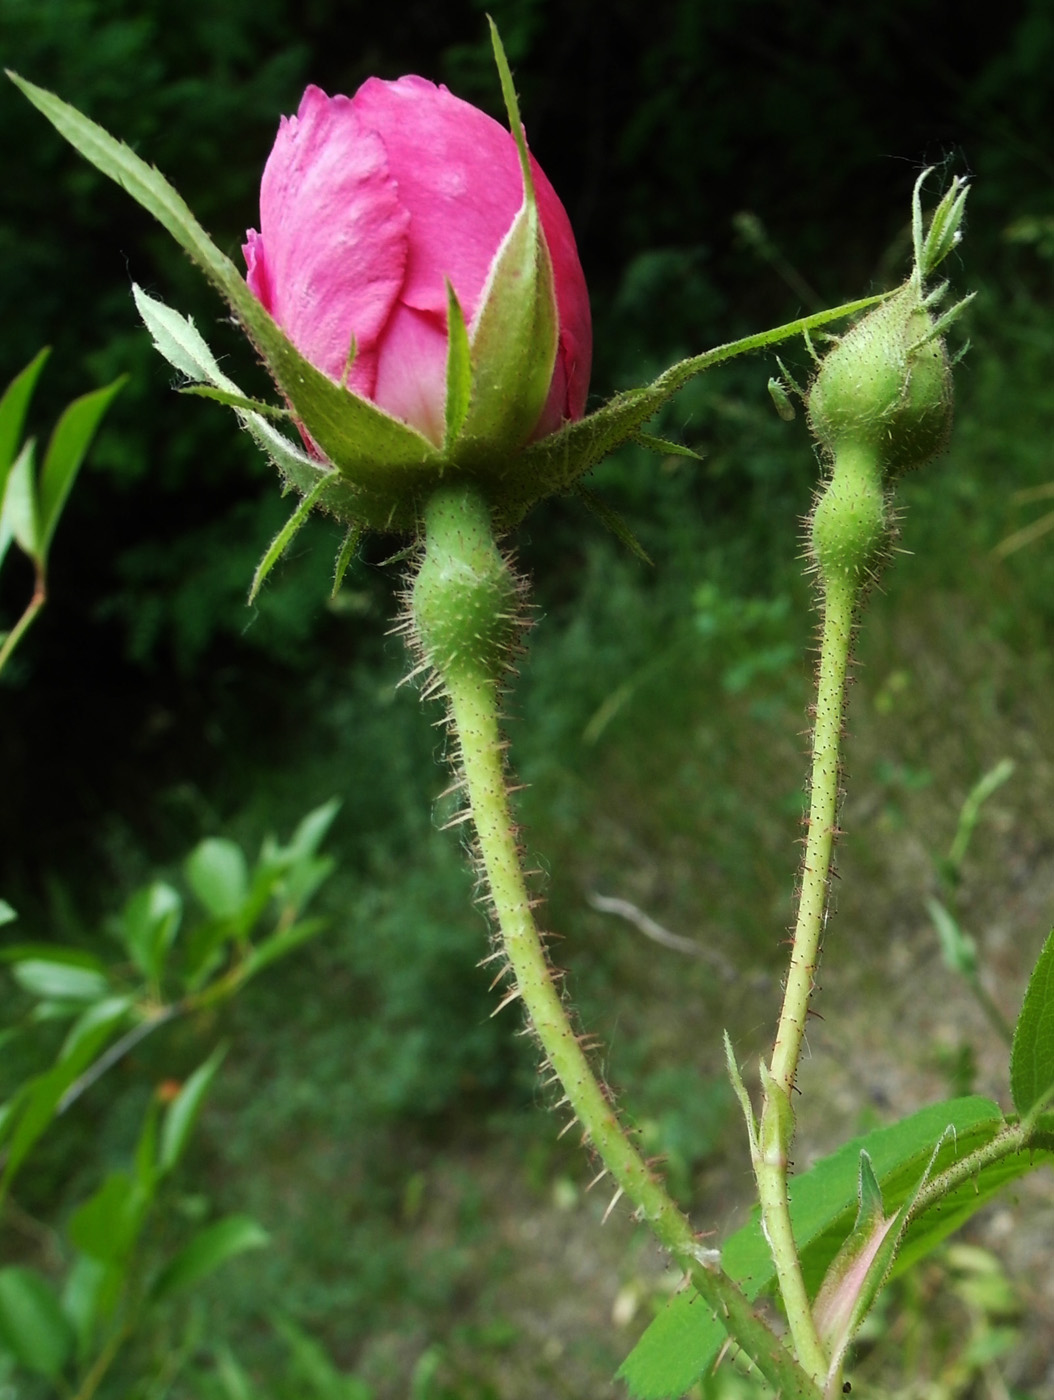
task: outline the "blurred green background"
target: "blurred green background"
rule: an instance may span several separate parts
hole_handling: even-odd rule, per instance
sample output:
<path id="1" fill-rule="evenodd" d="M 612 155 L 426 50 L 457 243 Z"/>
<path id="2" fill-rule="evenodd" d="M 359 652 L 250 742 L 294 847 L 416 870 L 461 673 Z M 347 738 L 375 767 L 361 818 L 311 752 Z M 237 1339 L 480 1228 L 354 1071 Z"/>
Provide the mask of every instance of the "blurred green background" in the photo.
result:
<path id="1" fill-rule="evenodd" d="M 268 388 L 216 299 L 160 229 L 119 190 L 87 168 L 6 82 L 0 89 L 0 384 L 46 343 L 56 347 L 33 408 L 42 431 L 71 396 L 129 371 L 54 542 L 50 602 L 0 687 L 0 890 L 21 914 L 20 935 L 88 943 L 136 884 L 177 864 L 200 836 L 225 832 L 251 848 L 333 794 L 345 803 L 329 843 L 341 865 L 323 895 L 333 929 L 212 1024 L 188 1025 L 87 1096 L 22 1193 L 18 1209 L 50 1231 L 100 1163 L 122 1153 L 146 1083 L 187 1070 L 219 1029 L 233 1045 L 204 1122 L 185 1189 L 260 1218 L 276 1243 L 214 1286 L 196 1365 L 224 1338 L 258 1378 L 283 1354 L 268 1315 L 281 1307 L 378 1396 L 521 1397 L 618 1394 L 609 1378 L 663 1289 L 661 1260 L 617 1213 L 604 1228 L 573 1135 L 559 1143 L 513 1010 L 491 1021 L 484 926 L 454 833 L 442 834 L 443 738 L 410 689 L 396 686 L 407 665 L 389 628 L 401 579 L 396 539 L 369 540 L 335 602 L 327 601 L 338 527 L 313 522 L 250 610 L 244 600 L 255 563 L 288 511 L 269 470 L 218 406 L 178 397 L 131 304 L 131 280 L 193 317 L 245 388 Z M 349 93 L 369 74 L 421 73 L 501 116 L 483 9 L 500 24 L 533 150 L 568 206 L 591 290 L 597 343 L 592 402 L 717 343 L 895 283 L 907 266 L 911 184 L 932 163 L 930 202 L 952 172 L 975 176 L 963 252 L 948 261 L 958 290 L 976 289 L 951 449 L 903 489 L 902 550 L 875 596 L 858 652 L 839 907 L 805 1098 L 806 1143 L 825 1148 L 858 1127 L 967 1086 L 1001 1094 L 998 1048 L 944 969 L 923 905 L 964 795 L 985 769 L 1010 756 L 1018 769 L 982 824 L 963 900 L 994 994 L 1012 1014 L 1054 905 L 1054 728 L 1051 721 L 1054 537 L 1002 558 L 992 549 L 1046 509 L 1017 495 L 1054 480 L 1054 10 L 1042 0 L 973 9 L 934 0 L 797 1 L 396 0 L 388 7 L 327 0 L 0 0 L 2 61 L 90 114 L 164 170 L 220 245 L 237 257 L 279 114 L 294 111 L 306 82 Z M 657 427 L 703 454 L 701 464 L 624 451 L 590 483 L 624 515 L 656 563 L 645 568 L 570 499 L 536 509 L 512 542 L 534 581 L 537 618 L 509 709 L 523 816 L 576 1004 L 606 1045 L 602 1066 L 703 1228 L 723 1220 L 747 1190 L 745 1154 L 720 1073 L 720 1028 L 729 1026 L 745 1058 L 762 1047 L 778 1001 L 779 946 L 791 910 L 813 625 L 799 542 L 817 466 L 804 426 L 779 421 L 764 389 L 774 363 L 758 357 L 712 373 L 685 391 Z M 1034 1288 L 1006 1352 L 1016 1393 L 1054 1396 L 1054 1295 Z M 630 922 L 592 907 L 595 895 L 621 898 L 707 950 L 695 957 L 655 946 Z M 958 1294 L 947 1287 L 948 1335 L 923 1347 L 947 1393 L 969 1393 L 977 1373 L 955 1368 Z M 30 578 L 9 561 L 0 590 L 4 626 L 18 615 Z M 153 1364 L 148 1346 L 107 1394 L 202 1394 L 130 1387 Z M 7 1222 L 8 1253 L 40 1261 L 34 1231 Z M 1010 1251 L 1000 1267 L 1026 1280 L 1030 1261 Z M 976 1228 L 986 1250 L 998 1232 L 986 1215 Z M 938 1315 L 922 1291 L 910 1318 Z M 1036 1197 L 1049 1246 L 1054 1219 Z"/>

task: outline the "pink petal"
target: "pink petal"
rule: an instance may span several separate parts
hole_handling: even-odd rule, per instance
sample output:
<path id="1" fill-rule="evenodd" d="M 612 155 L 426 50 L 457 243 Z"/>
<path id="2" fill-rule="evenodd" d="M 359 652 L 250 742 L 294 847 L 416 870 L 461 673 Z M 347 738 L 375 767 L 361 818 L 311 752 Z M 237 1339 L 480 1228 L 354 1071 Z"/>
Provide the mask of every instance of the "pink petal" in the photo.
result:
<path id="1" fill-rule="evenodd" d="M 335 380 L 342 380 L 353 337 L 357 355 L 349 383 L 358 393 L 373 396 L 376 345 L 402 287 L 407 265 L 409 214 L 390 171 L 383 141 L 363 125 L 349 98 L 329 98 L 317 87 L 307 88 L 296 117 L 284 119 L 264 172 L 261 190 L 261 233 L 249 233 L 245 250 L 250 272 L 249 284 L 304 356 Z"/>
<path id="2" fill-rule="evenodd" d="M 445 313 L 442 317 L 399 304 L 389 319 L 378 353 L 374 396 L 377 403 L 389 413 L 413 425 L 438 445 L 442 444 L 445 431 L 446 369 L 448 343 Z"/>

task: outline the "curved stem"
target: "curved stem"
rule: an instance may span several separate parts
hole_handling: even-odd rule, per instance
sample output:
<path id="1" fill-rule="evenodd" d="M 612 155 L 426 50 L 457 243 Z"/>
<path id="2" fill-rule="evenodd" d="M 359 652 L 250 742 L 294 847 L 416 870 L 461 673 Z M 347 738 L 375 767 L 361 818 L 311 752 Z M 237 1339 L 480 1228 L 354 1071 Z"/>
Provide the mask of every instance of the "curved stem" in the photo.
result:
<path id="1" fill-rule="evenodd" d="M 615 1109 L 594 1074 L 557 989 L 532 913 L 507 794 L 503 741 L 499 729 L 496 668 L 452 655 L 449 665 L 432 656 L 448 698 L 453 726 L 460 741 L 464 782 L 504 953 L 514 985 L 502 1005 L 517 996 L 523 1001 L 553 1077 L 561 1083 L 567 1103 L 616 1186 L 692 1280 L 693 1285 L 737 1344 L 749 1355 L 767 1380 L 785 1397 L 819 1397 L 819 1387 L 805 1374 L 769 1327 L 756 1316 L 746 1296 L 720 1268 L 717 1251 L 702 1248 L 692 1227 L 621 1128 Z M 443 550 L 462 548 L 468 556 L 482 531 L 490 538 L 490 514 L 480 499 L 464 493 L 457 507 L 458 527 L 444 532 Z M 442 492 L 426 510 L 426 556 L 440 527 L 440 511 L 451 512 L 451 492 Z"/>
<path id="2" fill-rule="evenodd" d="M 790 966 L 770 1066 L 763 1068 L 764 1101 L 754 1162 L 763 1222 L 775 1266 L 795 1351 L 803 1367 L 822 1385 L 829 1362 L 815 1324 L 791 1224 L 788 1179 L 789 1153 L 795 1130 L 793 1096 L 826 920 L 840 793 L 841 746 L 847 675 L 853 627 L 871 546 L 857 552 L 850 543 L 843 560 L 822 569 L 823 616 L 812 748 L 808 824 Z M 851 540 L 860 504 L 874 507 L 876 494 L 881 519 L 881 489 L 873 454 L 863 449 L 840 452 L 826 493 L 833 509 L 841 513 Z"/>
<path id="3" fill-rule="evenodd" d="M 7 635 L 0 649 L 0 674 L 16 648 L 46 602 L 46 579 L 38 563 L 36 567 L 35 585 L 33 594 L 23 613 L 15 625 Z"/>

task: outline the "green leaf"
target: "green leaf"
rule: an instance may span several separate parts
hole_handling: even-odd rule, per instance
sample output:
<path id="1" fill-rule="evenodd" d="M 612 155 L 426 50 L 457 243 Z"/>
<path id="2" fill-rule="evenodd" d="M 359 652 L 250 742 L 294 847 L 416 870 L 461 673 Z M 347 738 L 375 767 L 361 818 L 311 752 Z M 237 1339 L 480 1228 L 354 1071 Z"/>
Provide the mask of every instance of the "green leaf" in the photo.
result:
<path id="1" fill-rule="evenodd" d="M 463 313 L 452 283 L 447 278 L 448 317 L 447 321 L 448 341 L 446 372 L 445 427 L 444 450 L 449 451 L 461 433 L 468 412 L 472 390 L 472 366 L 469 339 Z"/>
<path id="2" fill-rule="evenodd" d="M 151 983 L 156 983 L 160 978 L 165 956 L 177 933 L 182 917 L 182 901 L 178 892 L 165 882 L 156 881 L 134 893 L 127 903 L 120 921 L 119 929 L 123 943 L 136 966 Z"/>
<path id="3" fill-rule="evenodd" d="M 13 538 L 27 556 L 35 562 L 40 560 L 40 533 L 34 462 L 35 440 L 28 439 L 7 475 L 6 487 L 0 512 L 0 563 L 5 558 Z"/>
<path id="4" fill-rule="evenodd" d="M 102 973 L 91 968 L 75 966 L 56 960 L 35 959 L 14 963 L 11 974 L 24 990 L 42 999 L 93 1002 L 103 999 L 110 990 L 108 981 Z"/>
<path id="5" fill-rule="evenodd" d="M 11 382 L 0 399 L 0 501 L 2 501 L 7 478 L 21 441 L 25 419 L 38 377 L 51 352 L 49 347 L 45 347 L 34 358 Z"/>
<path id="6" fill-rule="evenodd" d="M 167 1265 L 155 1282 L 150 1295 L 153 1301 L 160 1301 L 180 1291 L 194 1286 L 238 1254 L 267 1245 L 270 1241 L 267 1232 L 252 1218 L 242 1215 L 231 1215 L 200 1231 Z"/>
<path id="7" fill-rule="evenodd" d="M 41 562 L 45 561 L 63 507 L 97 429 L 111 402 L 127 380 L 128 375 L 122 375 L 108 386 L 84 395 L 72 402 L 62 414 L 52 434 L 40 473 L 39 492 L 39 546 Z"/>
<path id="8" fill-rule="evenodd" d="M 321 478 L 301 500 L 292 515 L 272 541 L 256 569 L 249 592 L 248 605 L 253 604 L 264 581 L 303 525 L 323 494 L 336 481 L 336 473 Z"/>
<path id="9" fill-rule="evenodd" d="M 0 927 L 16 920 L 18 916 L 17 913 L 7 901 L 0 899 Z"/>
<path id="10" fill-rule="evenodd" d="M 112 1280 L 112 1272 L 98 1260 L 80 1253 L 73 1261 L 67 1273 L 62 1298 L 63 1310 L 75 1333 L 77 1362 L 82 1366 L 87 1362 L 92 1351 L 106 1285 Z"/>
<path id="11" fill-rule="evenodd" d="M 0 1338 L 22 1366 L 55 1381 L 59 1378 L 71 1354 L 75 1340 L 73 1331 L 53 1291 L 43 1277 L 33 1270 L 16 1266 L 0 1269 Z"/>
<path id="12" fill-rule="evenodd" d="M 103 1264 L 121 1263 L 128 1258 L 142 1230 L 153 1194 L 125 1172 L 115 1172 L 108 1175 L 95 1193 L 74 1212 L 70 1219 L 68 1229 L 70 1240 L 78 1250 Z"/>
<path id="13" fill-rule="evenodd" d="M 926 900 L 927 910 L 937 931 L 945 964 L 954 972 L 969 979 L 975 979 L 978 974 L 978 958 L 975 940 L 963 931 L 955 918 L 940 901 L 931 897 Z"/>
<path id="14" fill-rule="evenodd" d="M 278 932 L 252 948 L 246 961 L 245 978 L 255 976 L 267 966 L 290 953 L 327 927 L 329 921 L 320 917 L 300 921 Z"/>
<path id="15" fill-rule="evenodd" d="M 791 1216 L 810 1292 L 816 1291 L 852 1226 L 857 1206 L 860 1152 L 867 1151 L 889 1210 L 897 1210 L 916 1185 L 936 1143 L 950 1126 L 958 1137 L 945 1143 L 934 1170 L 942 1170 L 947 1161 L 994 1137 L 1005 1123 L 996 1103 L 982 1098 L 970 1097 L 932 1105 L 898 1123 L 853 1140 L 803 1174 L 791 1179 Z M 659 1313 L 619 1371 L 635 1400 L 660 1400 L 684 1394 L 712 1363 L 725 1340 L 724 1327 L 688 1292 L 678 1295 Z M 749 1222 L 726 1241 L 722 1251 L 722 1265 L 752 1299 L 774 1286 L 774 1269 L 756 1211 Z M 907 1234 L 904 1255 L 915 1238 L 938 1241 L 930 1214 L 913 1223 Z M 953 1215 L 953 1229 L 964 1217 Z M 965 1199 L 955 1204 L 960 1211 L 967 1205 Z M 1019 1163 L 1018 1173 L 1029 1168 Z"/>
<path id="16" fill-rule="evenodd" d="M 1011 1090 L 1015 1106 L 1023 1118 L 1048 1099 L 1054 1088 L 1054 930 L 1047 938 L 1031 975 L 1014 1033 L 1011 1056 Z"/>
<path id="17" fill-rule="evenodd" d="M 227 1051 L 227 1046 L 219 1046 L 206 1061 L 191 1074 L 167 1109 L 162 1125 L 158 1161 L 159 1171 L 163 1174 L 172 1170 L 181 1158 L 198 1117 L 205 1097 Z"/>
<path id="18" fill-rule="evenodd" d="M 126 1017 L 134 1004 L 131 996 L 109 996 L 95 1002 L 84 1011 L 70 1029 L 62 1045 L 57 1064 L 72 1059 L 80 1060 L 83 1045 L 90 1046 L 90 1055 L 94 1057 Z"/>
<path id="19" fill-rule="evenodd" d="M 239 913 L 249 895 L 249 876 L 245 856 L 238 845 L 227 838 L 208 838 L 199 844 L 187 859 L 185 867 L 187 878 L 194 892 L 211 916 L 221 919 L 231 919 Z"/>

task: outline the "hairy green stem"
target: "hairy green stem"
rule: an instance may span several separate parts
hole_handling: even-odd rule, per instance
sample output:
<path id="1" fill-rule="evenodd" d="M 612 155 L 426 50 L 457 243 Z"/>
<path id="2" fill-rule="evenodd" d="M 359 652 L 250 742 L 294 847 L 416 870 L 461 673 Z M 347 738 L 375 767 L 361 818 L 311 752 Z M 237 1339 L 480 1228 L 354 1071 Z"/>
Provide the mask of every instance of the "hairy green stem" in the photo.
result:
<path id="1" fill-rule="evenodd" d="M 829 1363 L 814 1321 L 790 1220 L 788 1175 L 789 1155 L 795 1127 L 793 1096 L 826 920 L 840 794 L 841 746 L 847 674 L 855 614 L 884 521 L 883 492 L 873 453 L 860 446 L 839 452 L 830 480 L 813 516 L 813 544 L 822 586 L 823 616 L 812 748 L 808 823 L 790 965 L 771 1063 L 763 1072 L 764 1101 L 754 1164 L 763 1222 L 775 1266 L 796 1355 L 806 1371 L 822 1385 Z"/>
<path id="2" fill-rule="evenodd" d="M 431 590 L 425 603 L 414 591 L 413 613 L 427 660 L 434 666 L 449 703 L 452 725 L 460 742 L 462 774 L 512 988 L 506 999 L 521 998 L 544 1054 L 547 1071 L 562 1085 L 565 1101 L 613 1181 L 618 1195 L 624 1195 L 691 1280 L 696 1290 L 763 1375 L 785 1397 L 818 1397 L 819 1389 L 754 1310 L 738 1286 L 720 1269 L 717 1252 L 702 1248 L 694 1230 L 621 1127 L 611 1101 L 594 1074 L 558 990 L 532 912 L 507 793 L 503 740 L 499 731 L 498 690 L 504 663 L 485 642 L 482 656 L 470 637 L 457 638 L 446 615 L 436 623 L 437 606 Z M 477 639 L 480 634 L 479 616 L 466 590 L 465 579 L 472 572 L 493 588 L 493 539 L 489 510 L 473 491 L 455 488 L 438 493 L 425 509 L 426 551 L 421 571 L 456 595 L 453 613 L 470 620 Z"/>

